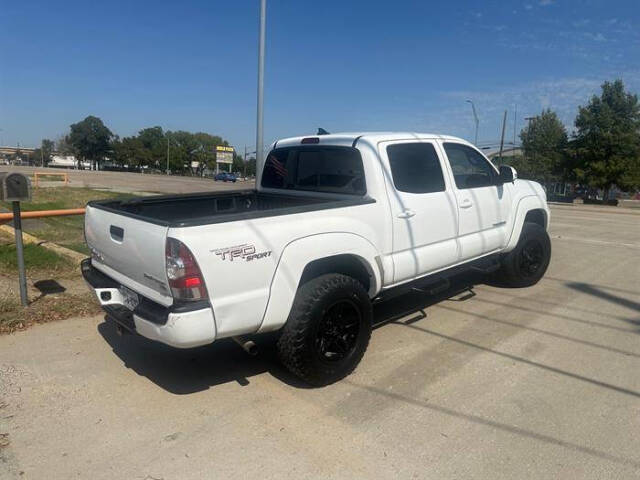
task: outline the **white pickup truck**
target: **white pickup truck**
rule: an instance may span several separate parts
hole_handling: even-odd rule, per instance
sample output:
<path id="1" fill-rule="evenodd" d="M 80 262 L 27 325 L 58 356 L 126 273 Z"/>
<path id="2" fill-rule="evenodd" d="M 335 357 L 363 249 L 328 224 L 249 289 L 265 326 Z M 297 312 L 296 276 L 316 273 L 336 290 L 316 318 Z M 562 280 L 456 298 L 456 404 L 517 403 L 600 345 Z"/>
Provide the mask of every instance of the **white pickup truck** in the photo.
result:
<path id="1" fill-rule="evenodd" d="M 533 286 L 544 274 L 550 261 L 549 214 L 544 189 L 533 181 L 517 180 L 514 168 L 503 166 L 497 170 L 477 148 L 465 141 L 451 136 L 409 133 L 361 133 L 289 138 L 275 142 L 257 179 L 255 190 L 137 198 L 124 201 L 93 201 L 86 207 L 85 236 L 92 255 L 82 263 L 82 273 L 110 318 L 121 328 L 179 348 L 198 347 L 229 336 L 247 347 L 252 344 L 244 335 L 281 330 L 277 348 L 284 365 L 309 384 L 323 385 L 337 381 L 354 370 L 367 348 L 372 329 L 372 303 L 388 294 L 435 283 L 467 268 L 491 270 L 506 287 Z"/>

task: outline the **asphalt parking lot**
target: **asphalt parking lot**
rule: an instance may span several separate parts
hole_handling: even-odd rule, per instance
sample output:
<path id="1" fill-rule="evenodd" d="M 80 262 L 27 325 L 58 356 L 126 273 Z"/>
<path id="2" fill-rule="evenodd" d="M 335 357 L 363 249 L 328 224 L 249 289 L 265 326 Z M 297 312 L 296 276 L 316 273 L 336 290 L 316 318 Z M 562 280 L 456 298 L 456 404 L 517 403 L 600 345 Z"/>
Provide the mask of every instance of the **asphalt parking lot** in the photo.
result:
<path id="1" fill-rule="evenodd" d="M 8 433 L 0 450 L 0 478 L 185 479 L 222 478 L 471 478 L 494 479 L 535 478 L 636 478 L 640 474 L 640 213 L 624 209 L 552 206 L 553 259 L 546 277 L 534 288 L 515 290 L 488 286 L 471 277 L 459 280 L 456 290 L 472 285 L 472 290 L 447 299 L 410 295 L 376 307 L 377 326 L 365 358 L 352 377 L 324 389 L 306 389 L 276 363 L 271 338 L 259 338 L 260 354 L 251 358 L 229 340 L 191 351 L 177 351 L 135 336 L 119 337 L 102 316 L 52 323 L 0 338 L 0 433 Z"/>
<path id="2" fill-rule="evenodd" d="M 67 173 L 70 185 L 76 187 L 111 189 L 123 192 L 160 192 L 168 194 L 188 193 L 206 191 L 217 191 L 244 188 L 253 188 L 253 182 L 223 182 L 205 178 L 180 176 L 171 176 L 156 174 L 146 174 L 123 172 L 77 170 L 50 168 L 11 166 L 12 167 L 0 167 L 1 171 L 9 170 L 31 175 L 35 172 L 44 173 Z M 61 184 L 61 180 L 48 181 L 48 185 L 52 186 Z"/>

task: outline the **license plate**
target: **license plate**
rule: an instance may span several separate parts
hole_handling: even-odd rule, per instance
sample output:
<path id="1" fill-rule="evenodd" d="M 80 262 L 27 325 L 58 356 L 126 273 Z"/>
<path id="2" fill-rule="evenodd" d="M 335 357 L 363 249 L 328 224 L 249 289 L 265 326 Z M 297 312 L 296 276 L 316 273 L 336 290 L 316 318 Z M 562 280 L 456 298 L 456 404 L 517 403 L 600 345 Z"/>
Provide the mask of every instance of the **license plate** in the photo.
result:
<path id="1" fill-rule="evenodd" d="M 138 294 L 127 288 L 128 287 L 121 286 L 119 289 L 122 299 L 123 305 L 128 309 L 132 311 L 137 307 L 139 303 L 139 299 Z"/>

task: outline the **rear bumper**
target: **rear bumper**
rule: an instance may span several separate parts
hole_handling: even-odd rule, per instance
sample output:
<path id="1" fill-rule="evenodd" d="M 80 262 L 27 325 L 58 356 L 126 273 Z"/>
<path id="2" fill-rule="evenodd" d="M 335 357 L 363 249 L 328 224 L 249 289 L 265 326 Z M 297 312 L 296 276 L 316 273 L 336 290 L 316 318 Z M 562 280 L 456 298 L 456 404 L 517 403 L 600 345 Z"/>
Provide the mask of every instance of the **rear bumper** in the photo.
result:
<path id="1" fill-rule="evenodd" d="M 84 259 L 81 264 L 82 275 L 87 283 L 94 291 L 100 304 L 110 318 L 128 330 L 139 334 L 147 338 L 161 342 L 177 348 L 189 348 L 209 344 L 215 340 L 216 332 L 213 311 L 208 301 L 181 303 L 167 308 L 139 295 L 140 303 L 133 312 L 124 306 L 119 288 L 120 284 L 91 265 L 91 259 Z"/>

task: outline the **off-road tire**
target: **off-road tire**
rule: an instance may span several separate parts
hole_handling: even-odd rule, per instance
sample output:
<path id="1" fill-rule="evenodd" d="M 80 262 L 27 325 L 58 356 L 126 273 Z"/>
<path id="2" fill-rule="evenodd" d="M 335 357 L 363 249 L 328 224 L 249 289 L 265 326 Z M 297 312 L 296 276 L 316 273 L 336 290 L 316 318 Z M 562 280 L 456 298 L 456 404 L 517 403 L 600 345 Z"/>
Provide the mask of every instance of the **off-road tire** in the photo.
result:
<path id="1" fill-rule="evenodd" d="M 349 375 L 356 367 L 364 355 L 371 335 L 372 321 L 372 305 L 367 293 L 361 283 L 349 276 L 338 274 L 325 274 L 309 281 L 299 287 L 288 320 L 283 328 L 277 345 L 280 360 L 289 371 L 307 383 L 314 386 L 324 386 L 335 382 Z M 327 315 L 331 314 L 336 306 L 341 304 L 348 306 L 351 314 L 350 318 L 357 318 L 357 333 L 350 333 L 349 338 L 353 345 L 343 359 L 331 360 L 319 353 L 320 333 L 325 328 Z M 359 314 L 359 318 L 353 316 L 356 309 Z"/>
<path id="2" fill-rule="evenodd" d="M 528 287 L 536 284 L 544 275 L 548 267 L 551 256 L 551 243 L 547 231 L 537 223 L 525 222 L 518 242 L 515 248 L 501 259 L 501 267 L 494 275 L 494 279 L 498 285 L 506 287 L 517 288 Z M 535 257 L 540 257 L 535 261 L 530 261 L 531 256 L 528 252 L 532 251 L 536 252 Z"/>

